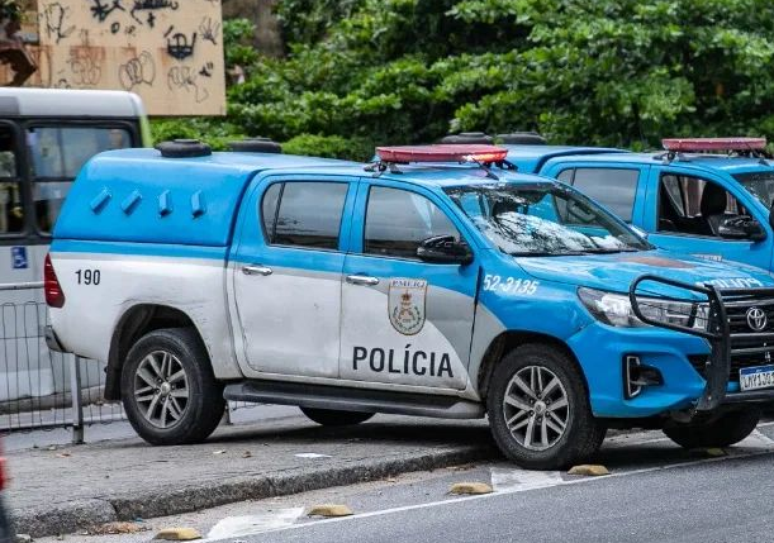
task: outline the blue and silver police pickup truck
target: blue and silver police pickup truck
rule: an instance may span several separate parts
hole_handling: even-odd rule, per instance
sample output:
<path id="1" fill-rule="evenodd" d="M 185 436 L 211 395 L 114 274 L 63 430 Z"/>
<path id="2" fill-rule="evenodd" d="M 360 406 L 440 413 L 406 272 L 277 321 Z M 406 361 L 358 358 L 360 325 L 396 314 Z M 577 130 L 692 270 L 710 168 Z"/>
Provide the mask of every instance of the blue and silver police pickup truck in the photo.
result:
<path id="1" fill-rule="evenodd" d="M 774 400 L 774 318 L 774 279 L 760 269 L 673 256 L 655 249 L 623 222 L 568 185 L 546 178 L 515 173 L 499 147 L 443 145 L 378 149 L 379 160 L 372 165 L 274 154 L 212 153 L 205 144 L 171 141 L 154 150 L 125 150 L 100 154 L 83 169 L 63 208 L 45 267 L 45 289 L 52 325 L 46 335 L 52 348 L 107 362 L 106 399 L 122 400 L 132 425 L 148 443 L 165 445 L 206 440 L 221 419 L 226 399 L 296 405 L 311 419 L 325 425 L 356 424 L 379 412 L 458 419 L 488 417 L 495 440 L 508 458 L 528 468 L 561 468 L 595 454 L 610 426 L 660 428 L 682 446 L 727 446 L 742 440 L 756 428 L 762 402 Z"/>
<path id="2" fill-rule="evenodd" d="M 716 261 L 727 260 L 748 264 L 768 270 L 774 270 L 774 229 L 771 225 L 771 206 L 774 201 L 774 162 L 765 157 L 766 140 L 759 138 L 664 139 L 664 153 L 633 153 L 616 150 L 577 147 L 523 146 L 510 147 L 509 159 L 517 165 L 520 171 L 555 177 L 577 188 L 647 234 L 650 241 L 659 247 Z"/>

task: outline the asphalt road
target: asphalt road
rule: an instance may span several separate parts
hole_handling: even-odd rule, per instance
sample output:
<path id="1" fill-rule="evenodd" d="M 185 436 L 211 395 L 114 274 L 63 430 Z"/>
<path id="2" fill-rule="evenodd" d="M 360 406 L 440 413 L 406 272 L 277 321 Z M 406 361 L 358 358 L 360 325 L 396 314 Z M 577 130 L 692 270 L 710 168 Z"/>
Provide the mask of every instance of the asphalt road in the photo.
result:
<path id="1" fill-rule="evenodd" d="M 612 475 L 597 478 L 575 477 L 563 472 L 536 472 L 521 470 L 503 461 L 406 475 L 377 482 L 328 489 L 254 502 L 244 502 L 195 513 L 151 520 L 137 524 L 147 531 L 125 536 L 65 536 L 64 541 L 98 543 L 136 543 L 150 541 L 158 529 L 171 526 L 193 526 L 205 535 L 220 523 L 226 535 L 205 540 L 234 543 L 299 542 L 331 543 L 408 542 L 444 543 L 463 542 L 601 542 L 774 542 L 774 488 L 771 483 L 774 460 L 774 424 L 768 422 L 738 447 L 727 449 L 725 455 L 716 457 L 704 451 L 690 453 L 675 446 L 658 431 L 616 436 L 607 441 L 597 460 L 609 468 Z M 334 519 L 323 519 L 307 516 L 310 506 L 322 503 L 347 504 L 356 515 Z M 482 496 L 462 497 L 448 495 L 451 484 L 462 481 L 490 483 L 496 492 Z M 53 538 L 37 540 L 44 543 L 62 540 Z"/>
<path id="2" fill-rule="evenodd" d="M 664 470 L 516 493 L 494 494 L 486 498 L 442 503 L 331 522 L 314 524 L 244 539 L 251 542 L 306 542 L 327 543 L 405 541 L 432 543 L 507 542 L 512 541 L 539 542 L 666 542 L 769 542 L 774 540 L 773 508 L 771 481 L 772 457 L 759 457 L 728 462 L 721 467 L 717 464 L 700 464 L 678 469 Z"/>

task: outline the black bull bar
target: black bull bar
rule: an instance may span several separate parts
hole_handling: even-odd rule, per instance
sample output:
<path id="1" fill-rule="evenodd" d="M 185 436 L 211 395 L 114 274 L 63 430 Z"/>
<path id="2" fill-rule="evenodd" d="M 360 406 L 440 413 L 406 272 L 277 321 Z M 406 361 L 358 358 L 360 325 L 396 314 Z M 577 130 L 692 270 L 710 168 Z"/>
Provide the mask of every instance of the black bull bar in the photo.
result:
<path id="1" fill-rule="evenodd" d="M 732 321 L 737 321 L 752 308 L 768 309 L 774 312 L 774 288 L 760 288 L 722 289 L 712 285 L 698 285 L 647 274 L 639 277 L 633 282 L 629 290 L 629 297 L 633 312 L 643 323 L 704 338 L 710 342 L 711 352 L 705 366 L 706 386 L 694 409 L 705 412 L 714 410 L 723 404 L 762 402 L 774 402 L 774 388 L 754 391 L 731 393 L 727 391 L 731 370 L 732 360 L 744 357 L 764 355 L 766 361 L 756 365 L 774 364 L 774 358 L 769 362 L 774 352 L 774 322 L 770 322 L 757 332 L 748 326 L 742 331 L 738 330 L 739 326 L 732 326 Z M 637 294 L 638 287 L 645 282 L 663 284 L 706 296 L 706 302 L 692 303 L 695 308 L 704 303 L 708 305 L 706 330 L 679 324 L 664 322 L 650 318 L 642 312 Z M 664 297 L 664 301 L 686 302 L 688 301 Z"/>

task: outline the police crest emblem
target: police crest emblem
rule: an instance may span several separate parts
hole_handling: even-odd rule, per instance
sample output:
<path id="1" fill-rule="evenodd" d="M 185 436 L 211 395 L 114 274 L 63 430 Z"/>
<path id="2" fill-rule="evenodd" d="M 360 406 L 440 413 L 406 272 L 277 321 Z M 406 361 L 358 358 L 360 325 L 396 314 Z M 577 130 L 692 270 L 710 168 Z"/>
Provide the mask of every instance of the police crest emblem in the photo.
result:
<path id="1" fill-rule="evenodd" d="M 390 280 L 388 296 L 388 311 L 390 322 L 397 331 L 404 335 L 415 335 L 421 331 L 426 319 L 426 302 L 427 280 L 396 278 Z"/>

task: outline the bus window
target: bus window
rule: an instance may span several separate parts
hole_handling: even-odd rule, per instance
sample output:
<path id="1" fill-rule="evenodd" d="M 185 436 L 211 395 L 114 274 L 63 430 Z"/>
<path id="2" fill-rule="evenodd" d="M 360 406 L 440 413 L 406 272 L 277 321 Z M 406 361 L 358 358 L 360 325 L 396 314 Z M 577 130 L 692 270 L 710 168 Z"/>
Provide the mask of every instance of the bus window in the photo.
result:
<path id="1" fill-rule="evenodd" d="M 71 182 L 77 175 L 82 166 L 93 156 L 103 151 L 131 147 L 132 143 L 131 135 L 127 129 L 115 127 L 97 127 L 89 126 L 67 127 L 42 126 L 29 129 L 27 133 L 27 144 L 29 149 L 33 183 L 33 197 L 35 204 L 38 229 L 45 234 L 50 232 L 70 187 Z"/>
<path id="2" fill-rule="evenodd" d="M 23 212 L 18 175 L 15 139 L 13 131 L 8 127 L 0 126 L 0 235 L 20 233 L 24 228 Z"/>

